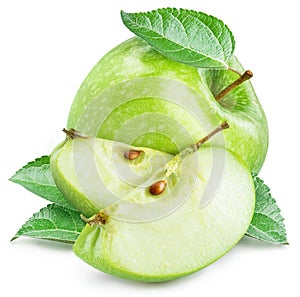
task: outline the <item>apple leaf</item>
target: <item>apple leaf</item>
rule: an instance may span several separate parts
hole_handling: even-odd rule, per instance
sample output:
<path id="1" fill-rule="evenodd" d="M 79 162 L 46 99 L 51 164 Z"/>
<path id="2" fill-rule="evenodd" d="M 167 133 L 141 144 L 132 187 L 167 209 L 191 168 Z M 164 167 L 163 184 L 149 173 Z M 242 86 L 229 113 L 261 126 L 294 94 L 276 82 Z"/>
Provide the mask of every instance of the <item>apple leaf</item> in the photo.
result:
<path id="1" fill-rule="evenodd" d="M 280 210 L 276 203 L 275 199 L 271 196 L 270 189 L 260 178 L 254 176 L 254 182 L 256 194 L 256 203 L 253 217 L 250 225 L 247 231 L 246 235 L 253 237 L 257 239 L 273 243 L 288 244 L 287 240 L 285 227 L 283 221 L 284 220 L 280 213 Z"/>
<path id="2" fill-rule="evenodd" d="M 21 236 L 25 236 L 42 239 L 52 240 L 64 242 L 69 243 L 74 243 L 77 238 L 83 229 L 85 225 L 83 221 L 80 217 L 80 213 L 76 211 L 55 204 L 51 204 L 46 207 L 41 209 L 38 213 L 36 213 L 23 225 L 12 239 L 13 240 L 18 238 Z"/>
<path id="3" fill-rule="evenodd" d="M 67 199 L 63 195 L 57 187 L 54 181 L 50 167 L 50 160 L 49 156 L 43 156 L 29 163 L 15 173 L 10 179 L 10 181 L 14 182 L 23 186 L 23 187 L 39 196 L 57 204 L 75 210 L 75 209 Z"/>
<path id="4" fill-rule="evenodd" d="M 202 68 L 228 69 L 228 62 L 234 51 L 235 43 L 233 35 L 227 26 L 220 20 L 204 13 L 191 10 L 171 8 L 164 8 L 142 13 L 127 13 L 121 10 L 121 17 L 126 27 L 138 36 L 142 38 L 161 54 L 169 58 L 191 66 Z"/>

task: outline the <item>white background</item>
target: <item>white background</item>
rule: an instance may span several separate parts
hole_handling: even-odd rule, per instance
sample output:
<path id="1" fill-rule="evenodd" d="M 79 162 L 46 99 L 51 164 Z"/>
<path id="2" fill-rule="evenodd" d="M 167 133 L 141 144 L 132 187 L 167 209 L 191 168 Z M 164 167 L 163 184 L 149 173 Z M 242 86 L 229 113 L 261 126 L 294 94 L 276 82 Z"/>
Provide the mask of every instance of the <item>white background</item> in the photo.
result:
<path id="1" fill-rule="evenodd" d="M 51 296 L 55 295 L 82 296 L 192 296 L 283 296 L 299 296 L 300 239 L 299 224 L 299 143 L 299 65 L 299 17 L 297 1 L 235 1 L 231 0 L 191 1 L 131 1 L 28 1 L 0 1 L 0 72 L 1 128 L 0 181 L 1 185 L 0 238 L 0 292 L 1 296 Z M 167 6 L 190 8 L 217 16 L 230 26 L 236 38 L 236 54 L 245 66 L 255 72 L 252 82 L 264 108 L 268 119 L 270 131 L 270 146 L 267 158 L 260 175 L 271 188 L 284 216 L 288 234 L 289 246 L 276 246 L 245 238 L 226 256 L 202 271 L 177 281 L 159 284 L 147 284 L 117 279 L 97 271 L 84 263 L 72 253 L 70 245 L 23 238 L 10 244 L 10 239 L 21 225 L 35 212 L 46 205 L 46 201 L 7 180 L 14 172 L 30 160 L 50 152 L 64 137 L 60 131 L 65 125 L 71 103 L 81 83 L 94 64 L 109 50 L 132 35 L 122 24 L 119 14 L 120 9 L 130 12 L 144 11 Z"/>

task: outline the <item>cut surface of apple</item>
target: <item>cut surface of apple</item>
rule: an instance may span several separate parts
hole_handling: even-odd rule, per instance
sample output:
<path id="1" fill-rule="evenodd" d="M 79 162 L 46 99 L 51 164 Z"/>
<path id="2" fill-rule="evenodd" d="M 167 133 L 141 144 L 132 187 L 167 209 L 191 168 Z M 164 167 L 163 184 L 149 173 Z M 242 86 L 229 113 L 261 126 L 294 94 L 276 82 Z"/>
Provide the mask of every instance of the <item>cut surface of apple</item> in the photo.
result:
<path id="1" fill-rule="evenodd" d="M 203 70 L 188 66 L 169 59 L 161 55 L 145 42 L 137 37 L 126 41 L 107 53 L 94 67 L 82 84 L 75 98 L 70 111 L 68 121 L 68 127 L 76 129 L 88 135 L 123 142 L 131 145 L 147 147 L 173 154 L 177 153 L 206 134 L 213 127 L 221 121 L 226 120 L 232 125 L 230 131 L 226 134 L 224 143 L 213 142 L 213 145 L 226 147 L 242 157 L 253 173 L 258 173 L 265 159 L 268 146 L 268 130 L 266 118 L 254 91 L 250 81 L 245 82 L 229 93 L 219 102 L 214 98 L 220 91 L 238 78 L 237 74 L 229 70 Z M 236 58 L 232 57 L 229 65 L 242 73 L 243 69 Z"/>
<path id="2" fill-rule="evenodd" d="M 135 147 L 134 149 L 141 152 L 139 157 L 135 160 L 129 160 L 124 157 L 124 153 L 128 152 L 132 147 L 119 142 L 91 137 L 85 138 L 77 137 L 73 139 L 68 138 L 61 144 L 56 147 L 51 155 L 50 164 L 54 179 L 58 187 L 64 195 L 80 212 L 86 216 L 92 216 L 100 210 L 120 199 L 142 202 L 154 199 L 147 190 L 156 177 L 159 178 L 160 171 L 167 162 L 171 160 L 174 156 L 148 148 Z M 144 190 L 143 195 L 136 196 L 127 194 L 136 189 L 140 184 Z"/>

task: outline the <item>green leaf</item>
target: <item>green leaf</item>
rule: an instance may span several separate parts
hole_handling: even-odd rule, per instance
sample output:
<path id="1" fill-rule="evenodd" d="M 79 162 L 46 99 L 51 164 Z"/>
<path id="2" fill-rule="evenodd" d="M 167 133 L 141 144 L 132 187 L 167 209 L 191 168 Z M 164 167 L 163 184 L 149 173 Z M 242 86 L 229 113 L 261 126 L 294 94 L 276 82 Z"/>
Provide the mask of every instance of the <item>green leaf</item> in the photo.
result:
<path id="1" fill-rule="evenodd" d="M 23 186 L 23 187 L 39 196 L 57 204 L 63 206 L 76 210 L 71 204 L 63 195 L 57 187 L 54 181 L 50 167 L 50 156 L 43 156 L 31 162 L 30 162 L 22 168 L 15 173 L 10 179 L 10 181 L 14 182 Z"/>
<path id="2" fill-rule="evenodd" d="M 13 240 L 21 236 L 25 236 L 42 239 L 52 240 L 64 242 L 69 243 L 74 243 L 79 235 L 83 229 L 85 225 L 83 221 L 80 217 L 80 213 L 76 211 L 54 204 L 51 204 L 46 207 L 41 209 L 39 212 L 34 214 L 20 229 L 12 239 Z"/>
<path id="3" fill-rule="evenodd" d="M 276 203 L 275 199 L 271 196 L 270 189 L 261 179 L 255 176 L 254 178 L 254 182 L 256 193 L 256 203 L 253 218 L 246 235 L 253 237 L 257 239 L 273 243 L 287 244 L 286 232 L 285 227 L 283 221 L 284 220 L 280 213 L 280 210 Z"/>
<path id="4" fill-rule="evenodd" d="M 164 8 L 144 13 L 127 13 L 121 10 L 121 15 L 123 22 L 127 28 L 147 42 L 159 52 L 166 57 L 191 66 L 202 68 L 227 69 L 229 60 L 233 53 L 235 45 L 234 37 L 228 27 L 220 20 L 204 13 L 191 10 L 171 8 Z"/>

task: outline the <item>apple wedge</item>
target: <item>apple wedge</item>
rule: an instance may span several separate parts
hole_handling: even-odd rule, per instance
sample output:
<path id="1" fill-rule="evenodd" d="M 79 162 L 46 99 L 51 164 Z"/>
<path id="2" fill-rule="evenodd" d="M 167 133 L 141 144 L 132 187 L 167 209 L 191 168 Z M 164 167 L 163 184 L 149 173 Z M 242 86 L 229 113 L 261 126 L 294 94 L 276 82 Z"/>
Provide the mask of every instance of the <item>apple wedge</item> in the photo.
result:
<path id="1" fill-rule="evenodd" d="M 140 147 L 135 147 L 134 150 L 140 153 L 139 158 L 130 161 L 125 155 L 134 149 L 123 143 L 91 137 L 74 137 L 74 139 L 67 137 L 65 141 L 56 147 L 51 154 L 50 164 L 52 173 L 55 181 L 58 187 L 64 195 L 80 212 L 86 216 L 91 216 L 120 199 L 140 202 L 154 199 L 152 195 L 145 191 L 142 197 L 136 197 L 128 195 L 138 187 L 147 188 L 164 167 L 174 156 L 148 148 Z"/>
<path id="2" fill-rule="evenodd" d="M 182 205 L 169 215 L 154 221 L 143 223 L 135 223 L 119 220 L 114 218 L 119 208 L 108 208 L 104 210 L 107 220 L 104 224 L 97 224 L 87 225 L 75 243 L 73 249 L 76 255 L 89 264 L 102 271 L 118 277 L 150 282 L 157 282 L 170 280 L 181 277 L 199 270 L 220 258 L 234 246 L 235 246 L 245 233 L 250 223 L 253 214 L 255 197 L 252 179 L 250 173 L 241 160 L 223 148 L 215 148 L 215 153 L 225 153 L 225 167 L 223 173 L 222 180 L 216 182 L 215 186 L 217 190 L 212 200 L 205 207 L 201 208 L 201 200 L 209 179 L 212 165 L 212 149 L 203 147 L 197 154 L 199 158 L 199 170 L 197 182 L 190 197 Z"/>

